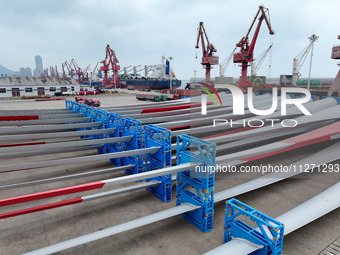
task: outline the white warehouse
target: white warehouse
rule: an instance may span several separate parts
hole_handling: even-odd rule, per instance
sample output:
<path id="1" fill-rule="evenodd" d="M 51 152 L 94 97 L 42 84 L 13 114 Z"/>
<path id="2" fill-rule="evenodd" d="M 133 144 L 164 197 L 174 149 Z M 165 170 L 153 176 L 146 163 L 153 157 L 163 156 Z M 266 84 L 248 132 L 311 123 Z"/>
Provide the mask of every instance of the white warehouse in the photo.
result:
<path id="1" fill-rule="evenodd" d="M 52 78 L 48 77 L 44 78 L 40 77 L 28 77 L 24 78 L 20 77 L 4 77 L 0 79 L 0 98 L 18 97 L 25 96 L 29 96 L 48 95 L 53 96 L 57 93 L 64 92 L 72 92 L 76 93 L 80 91 L 80 84 L 73 78 Z"/>

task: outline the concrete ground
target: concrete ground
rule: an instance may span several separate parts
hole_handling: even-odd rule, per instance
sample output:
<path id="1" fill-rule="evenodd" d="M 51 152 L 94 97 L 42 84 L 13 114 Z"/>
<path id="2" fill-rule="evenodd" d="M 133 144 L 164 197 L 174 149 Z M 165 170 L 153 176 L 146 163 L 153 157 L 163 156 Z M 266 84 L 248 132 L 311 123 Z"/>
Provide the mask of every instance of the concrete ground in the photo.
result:
<path id="1" fill-rule="evenodd" d="M 37 102 L 33 99 L 4 99 L 0 101 L 0 110 L 38 109 L 46 109 L 65 108 L 65 100 L 47 101 L 39 101 Z M 117 89 L 117 91 L 124 94 L 112 94 L 106 95 L 104 94 L 84 96 L 91 99 L 99 100 L 102 107 L 113 106 L 120 106 L 130 104 L 147 104 L 151 102 L 145 101 L 140 101 L 136 100 L 136 91 L 130 91 L 126 89 Z M 68 96 L 62 98 L 73 100 L 75 96 Z M 140 92 L 143 93 L 148 93 L 146 92 Z"/>
<path id="2" fill-rule="evenodd" d="M 175 200 L 167 204 L 161 202 L 146 190 L 141 190 L 88 202 L 20 216 L 1 220 L 0 254 L 13 255 L 30 251 L 96 231 L 113 226 L 175 206 Z M 204 234 L 180 216 L 174 217 L 160 222 L 83 245 L 58 253 L 71 255 L 82 254 L 115 254 L 119 255 L 142 254 L 154 255 L 158 254 L 189 255 L 201 254 L 223 244 L 224 203 L 215 205 L 214 224 L 214 230 L 208 234 Z M 240 200 L 273 217 L 278 216 L 323 191 L 337 182 L 340 178 L 312 174 L 286 180 L 236 197 Z M 301 255 L 319 254 L 326 247 L 340 236 L 340 208 L 300 229 L 284 237 L 284 254 Z M 1 174 L 0 185 L 22 182 L 59 176 L 112 167 L 108 161 L 78 164 L 53 167 Z M 113 173 L 98 176 L 40 185 L 29 187 L 0 191 L 0 199 L 5 198 L 106 179 L 124 175 L 123 173 Z M 314 153 L 330 145 L 325 143 L 320 145 L 315 145 L 284 153 L 252 164 L 289 164 Z M 5 100 L 0 102 L 0 110 L 7 109 L 33 109 L 64 108 L 65 102 L 61 101 L 42 102 Z M 1 166 L 23 162 L 37 161 L 97 154 L 93 151 L 78 152 L 0 160 Z M 96 193 L 96 191 L 90 191 L 76 194 L 1 208 L 0 213 L 6 212 Z M 136 101 L 132 95 L 96 96 L 101 102 L 103 106 L 148 103 Z M 218 175 L 216 179 L 216 192 L 220 191 L 244 182 L 255 176 L 243 176 L 231 177 Z M 108 190 L 103 188 L 100 192 Z"/>

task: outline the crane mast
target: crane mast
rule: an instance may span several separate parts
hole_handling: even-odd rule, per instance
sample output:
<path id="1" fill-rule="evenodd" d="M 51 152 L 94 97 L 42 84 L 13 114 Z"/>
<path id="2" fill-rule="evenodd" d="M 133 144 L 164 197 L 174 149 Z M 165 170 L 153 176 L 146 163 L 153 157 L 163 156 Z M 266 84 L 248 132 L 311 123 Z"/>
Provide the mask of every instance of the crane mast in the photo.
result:
<path id="1" fill-rule="evenodd" d="M 65 71 L 65 64 L 66 66 L 65 62 L 63 63 L 62 64 L 62 73 L 63 71 L 62 77 L 65 78 L 67 77 Z"/>
<path id="2" fill-rule="evenodd" d="M 83 81 L 88 81 L 89 79 L 88 72 L 90 67 L 90 63 L 82 72 L 83 72 L 82 77 L 83 75 Z"/>
<path id="3" fill-rule="evenodd" d="M 266 50 L 250 64 L 251 66 L 251 75 L 252 77 L 256 76 L 259 69 L 266 58 L 268 54 L 272 48 L 273 45 L 271 44 L 268 48 L 267 50 Z"/>
<path id="4" fill-rule="evenodd" d="M 231 53 L 219 66 L 219 71 L 220 77 L 224 77 L 226 71 L 230 63 L 234 53 L 235 53 L 235 52 L 237 48 L 235 47 L 233 51 Z"/>
<path id="5" fill-rule="evenodd" d="M 93 71 L 94 74 L 97 70 L 97 68 L 99 63 L 98 61 Z"/>
<path id="6" fill-rule="evenodd" d="M 314 42 L 316 42 L 319 37 L 314 34 L 313 35 L 309 37 L 310 42 L 306 48 L 296 56 L 293 60 L 292 82 L 292 85 L 295 86 L 297 85 L 297 81 L 299 80 L 301 67 L 302 67 L 309 53 L 312 49 L 314 44 Z"/>
<path id="7" fill-rule="evenodd" d="M 66 61 L 62 64 L 63 70 L 63 77 L 66 77 L 67 75 L 65 72 L 65 67 L 66 67 L 68 71 L 68 76 L 69 74 L 72 79 L 74 75 L 74 74 L 73 70 L 74 71 L 70 64 Z"/>
<path id="8" fill-rule="evenodd" d="M 131 72 L 133 68 L 132 65 L 130 65 L 128 66 L 123 68 L 123 73 L 126 74 L 130 72 L 130 70 Z M 121 69 L 120 73 L 122 71 Z"/>
<path id="9" fill-rule="evenodd" d="M 199 43 L 201 40 L 202 56 L 202 61 L 201 63 L 206 70 L 206 82 L 210 82 L 210 74 L 212 67 L 212 65 L 217 65 L 219 64 L 219 60 L 218 56 L 216 56 L 212 55 L 218 50 L 210 43 L 204 27 L 203 22 L 199 22 L 197 41 L 195 48 L 198 49 L 199 47 Z"/>
<path id="10" fill-rule="evenodd" d="M 249 63 L 253 62 L 253 54 L 255 46 L 258 36 L 263 20 L 265 21 L 269 31 L 269 34 L 274 34 L 274 31 L 272 29 L 269 16 L 269 9 L 259 5 L 259 9 L 246 35 L 246 36 L 241 39 L 235 46 L 240 48 L 240 52 L 235 54 L 234 53 L 233 63 L 241 63 L 241 81 L 237 85 L 241 87 L 248 87 L 252 86 L 251 81 L 247 81 L 247 70 Z M 257 25 L 252 39 L 249 45 L 249 35 L 256 21 L 259 20 Z M 268 13 L 268 18 L 266 14 L 266 13 Z"/>
<path id="11" fill-rule="evenodd" d="M 60 77 L 58 72 L 57 65 L 55 65 L 55 73 L 56 71 L 55 77 L 59 78 Z"/>
<path id="12" fill-rule="evenodd" d="M 145 67 L 143 67 L 140 65 L 136 66 L 133 66 L 133 72 L 136 77 L 137 73 L 141 72 L 141 71 L 145 70 Z"/>
<path id="13" fill-rule="evenodd" d="M 49 71 L 49 70 L 50 69 L 46 68 L 40 73 L 40 77 L 44 77 L 42 78 L 48 77 Z"/>
<path id="14" fill-rule="evenodd" d="M 97 69 L 99 63 L 98 61 L 92 72 L 90 72 L 90 77 L 88 79 L 91 83 L 94 79 L 94 76 L 96 80 L 97 78 L 97 73 L 96 75 Z M 89 64 L 88 68 L 90 66 Z M 87 75 L 88 77 L 88 74 Z"/>
<path id="15" fill-rule="evenodd" d="M 118 78 L 118 73 L 120 69 L 120 65 L 117 65 L 119 62 L 114 51 L 111 49 L 109 45 L 107 45 L 106 50 L 106 56 L 104 60 L 100 62 L 104 66 L 100 67 L 100 70 L 104 72 L 104 78 L 102 84 L 102 86 L 115 87 L 120 86 L 120 82 Z M 108 74 L 111 69 L 113 72 L 113 76 L 112 80 L 109 80 Z"/>
<path id="16" fill-rule="evenodd" d="M 51 66 L 50 69 L 50 77 L 55 78 L 56 77 L 53 66 Z"/>
<path id="17" fill-rule="evenodd" d="M 339 70 L 328 92 L 328 96 L 332 96 L 334 92 L 338 92 L 337 95 L 339 98 L 340 94 L 340 70 Z M 332 48 L 331 58 L 334 59 L 339 60 L 340 58 L 340 45 L 337 45 Z M 340 40 L 340 35 L 338 35 L 338 39 Z M 340 64 L 338 61 L 338 65 L 340 68 Z"/>
<path id="18" fill-rule="evenodd" d="M 71 60 L 71 65 L 73 65 L 74 69 L 75 70 L 77 75 L 78 75 L 78 82 L 82 83 L 84 79 L 84 74 L 83 70 L 82 70 L 74 59 Z"/>

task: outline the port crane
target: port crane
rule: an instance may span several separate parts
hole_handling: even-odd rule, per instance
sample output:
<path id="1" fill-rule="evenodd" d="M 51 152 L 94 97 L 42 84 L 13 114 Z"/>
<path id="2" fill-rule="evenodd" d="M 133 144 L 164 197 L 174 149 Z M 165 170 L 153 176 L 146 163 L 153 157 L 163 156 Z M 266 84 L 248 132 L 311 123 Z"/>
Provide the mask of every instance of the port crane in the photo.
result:
<path id="1" fill-rule="evenodd" d="M 66 61 L 63 63 L 62 62 L 63 77 L 67 77 L 65 70 L 65 66 L 68 71 L 68 75 L 72 76 L 71 77 L 72 79 L 74 75 L 74 71 L 71 65 Z"/>
<path id="2" fill-rule="evenodd" d="M 98 76 L 99 75 L 95 72 L 97 72 L 97 70 L 99 62 L 98 61 L 95 67 L 91 73 L 90 74 L 90 80 L 93 81 L 94 80 L 94 76 L 96 80 Z"/>
<path id="3" fill-rule="evenodd" d="M 48 77 L 49 71 L 47 67 L 46 69 L 45 69 L 40 73 L 40 77 L 44 78 Z"/>
<path id="4" fill-rule="evenodd" d="M 71 64 L 69 65 L 73 66 L 74 69 L 78 77 L 78 82 L 82 83 L 81 82 L 83 81 L 84 77 L 84 71 L 82 70 L 74 59 L 72 59 L 71 62 Z"/>
<path id="5" fill-rule="evenodd" d="M 124 74 L 126 74 L 130 72 L 130 70 L 131 72 L 133 68 L 132 65 L 130 65 L 128 66 L 123 68 L 123 70 L 120 70 L 119 73 L 123 71 Z"/>
<path id="6" fill-rule="evenodd" d="M 340 97 L 340 70 L 339 70 L 328 92 L 328 96 L 332 96 L 334 92 L 338 92 L 338 95 L 336 96 Z M 340 58 L 340 45 L 337 45 L 333 47 L 332 50 L 331 58 L 334 59 L 339 60 Z M 338 39 L 340 40 L 340 35 L 338 35 Z M 340 64 L 338 61 L 338 65 L 340 68 Z"/>
<path id="7" fill-rule="evenodd" d="M 227 55 L 227 58 L 223 60 L 221 64 L 219 66 L 219 71 L 220 77 L 224 77 L 225 75 L 225 73 L 232 59 L 233 55 L 235 52 L 237 48 L 235 47 L 234 49 L 228 57 Z"/>
<path id="8" fill-rule="evenodd" d="M 62 65 L 62 74 L 63 72 L 62 77 L 65 78 L 67 77 L 65 71 L 65 62 L 63 62 Z"/>
<path id="9" fill-rule="evenodd" d="M 292 85 L 295 86 L 297 85 L 297 82 L 301 74 L 300 73 L 301 68 L 303 65 L 306 59 L 309 54 L 310 51 L 311 53 L 311 58 L 312 60 L 314 42 L 315 43 L 318 40 L 319 36 L 317 36 L 314 34 L 308 38 L 310 41 L 307 47 L 294 58 L 293 61 L 292 81 Z"/>
<path id="10" fill-rule="evenodd" d="M 134 76 L 136 76 L 138 72 L 143 71 L 145 67 L 141 67 L 141 65 L 136 65 L 138 66 L 133 66 L 133 70 Z"/>
<path id="11" fill-rule="evenodd" d="M 272 49 L 272 45 L 273 47 L 272 43 L 268 48 L 255 59 L 254 60 L 254 61 L 250 63 L 251 67 L 251 75 L 252 77 L 256 76 L 259 69 L 263 63 L 269 53 Z"/>
<path id="12" fill-rule="evenodd" d="M 104 60 L 99 63 L 103 64 L 104 65 L 100 67 L 100 70 L 104 72 L 104 78 L 102 83 L 102 87 L 103 86 L 115 87 L 120 86 L 120 82 L 118 78 L 118 71 L 120 70 L 120 66 L 116 64 L 120 63 L 119 62 L 116 56 L 115 51 L 112 50 L 108 44 L 106 47 L 106 56 Z M 113 75 L 112 80 L 109 80 L 108 73 L 111 69 L 113 71 Z"/>
<path id="13" fill-rule="evenodd" d="M 98 61 L 93 71 L 94 74 L 97 70 L 99 62 Z"/>
<path id="14" fill-rule="evenodd" d="M 57 67 L 57 65 L 55 65 L 55 77 L 58 78 L 60 77 L 59 74 Z"/>
<path id="15" fill-rule="evenodd" d="M 88 72 L 90 67 L 90 63 L 83 71 L 83 75 L 81 76 L 83 76 L 83 80 L 88 81 L 89 77 L 88 76 Z"/>
<path id="16" fill-rule="evenodd" d="M 200 40 L 201 40 L 202 54 L 202 61 L 201 63 L 206 70 L 206 82 L 210 82 L 210 74 L 212 67 L 212 65 L 218 65 L 219 63 L 219 58 L 220 57 L 212 55 L 218 50 L 210 43 L 204 27 L 203 22 L 200 22 L 199 25 L 198 30 L 197 43 L 195 48 L 198 49 Z"/>
<path id="17" fill-rule="evenodd" d="M 269 9 L 259 5 L 259 9 L 247 33 L 236 45 L 236 47 L 240 48 L 240 52 L 233 54 L 233 63 L 241 63 L 241 80 L 236 84 L 240 87 L 248 87 L 252 86 L 251 81 L 247 81 L 247 71 L 248 65 L 254 61 L 253 55 L 255 46 L 258 36 L 263 20 L 266 22 L 269 32 L 273 36 L 274 32 L 271 26 L 270 18 L 269 13 Z M 249 45 L 249 35 L 256 21 L 258 19 L 258 23 L 251 41 Z"/>
<path id="18" fill-rule="evenodd" d="M 55 78 L 56 76 L 53 66 L 51 66 L 50 69 L 50 77 Z"/>

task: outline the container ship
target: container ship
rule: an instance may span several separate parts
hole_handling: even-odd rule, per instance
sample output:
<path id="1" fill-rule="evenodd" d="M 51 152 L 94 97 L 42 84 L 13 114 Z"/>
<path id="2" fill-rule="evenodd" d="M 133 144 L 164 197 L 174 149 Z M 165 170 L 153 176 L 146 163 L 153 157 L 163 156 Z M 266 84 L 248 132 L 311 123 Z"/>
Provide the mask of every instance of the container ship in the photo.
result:
<path id="1" fill-rule="evenodd" d="M 170 61 L 162 56 L 162 63 L 157 65 L 143 66 L 145 67 L 137 71 L 137 67 L 133 67 L 133 73 L 128 73 L 127 68 L 123 68 L 125 74 L 119 75 L 120 87 L 123 88 L 142 90 L 157 90 L 175 88 L 179 88 L 181 85 L 181 80 L 178 80 L 172 70 L 170 70 Z M 143 76 L 137 72 L 144 69 L 145 75 Z"/>

